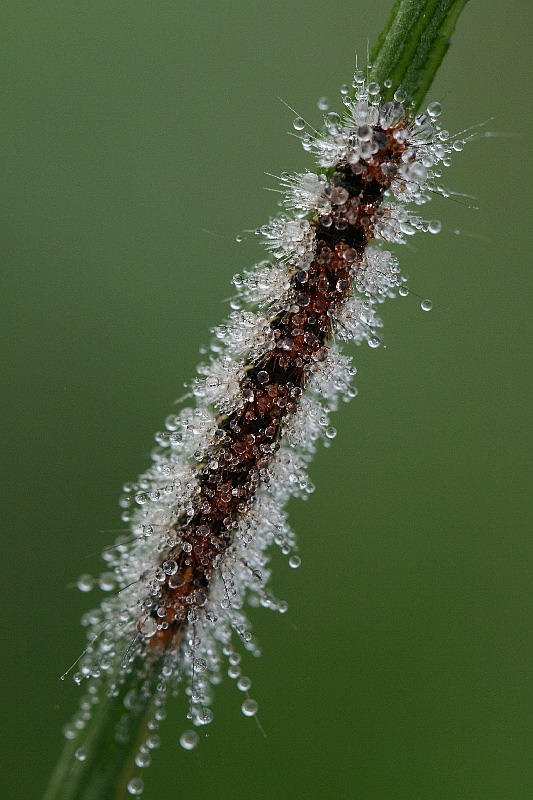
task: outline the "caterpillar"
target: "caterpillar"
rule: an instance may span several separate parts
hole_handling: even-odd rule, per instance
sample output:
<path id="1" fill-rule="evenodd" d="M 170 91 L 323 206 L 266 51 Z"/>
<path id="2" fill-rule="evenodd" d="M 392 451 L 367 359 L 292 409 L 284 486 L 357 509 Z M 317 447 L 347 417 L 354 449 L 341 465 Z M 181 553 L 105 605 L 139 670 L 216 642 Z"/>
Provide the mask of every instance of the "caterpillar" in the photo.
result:
<path id="1" fill-rule="evenodd" d="M 382 323 L 377 308 L 386 300 L 411 291 L 386 243 L 403 244 L 417 232 L 439 233 L 440 222 L 425 219 L 412 209 L 427 203 L 433 194 L 449 194 L 437 181 L 439 164 L 449 165 L 451 155 L 465 144 L 464 132 L 453 137 L 439 125 L 440 105 L 432 102 L 422 114 L 412 114 L 406 93 L 399 88 L 391 101 L 382 101 L 383 88 L 356 69 L 351 87 L 343 87 L 343 113 L 327 112 L 322 130 L 316 130 L 298 116 L 293 124 L 305 150 L 314 156 L 318 170 L 279 176 L 283 210 L 255 232 L 263 239 L 269 257 L 233 278 L 236 293 L 229 318 L 214 330 L 207 360 L 201 364 L 185 398 L 193 403 L 168 416 L 157 437 L 150 468 L 135 482 L 124 485 L 122 519 L 132 530 L 103 554 L 108 567 L 97 583 L 108 593 L 101 605 L 83 616 L 89 643 L 77 664 L 74 681 L 90 684 L 79 713 L 64 733 L 74 739 L 90 718 L 92 700 L 102 683 L 110 696 L 123 696 L 125 729 L 131 716 L 148 706 L 148 732 L 134 756 L 138 768 L 149 764 L 168 695 L 181 686 L 188 699 L 187 715 L 192 725 L 179 739 L 186 750 L 194 749 L 200 737 L 195 729 L 211 723 L 213 689 L 226 669 L 243 694 L 242 713 L 255 717 L 258 705 L 250 693 L 251 679 L 241 673 L 238 642 L 256 656 L 260 652 L 245 611 L 245 602 L 284 613 L 288 607 L 269 590 L 269 551 L 276 544 L 296 569 L 300 562 L 296 540 L 287 518 L 287 499 L 314 491 L 306 468 L 319 443 L 328 443 L 337 434 L 329 419 L 340 403 L 356 396 L 351 380 L 357 371 L 341 344 L 348 341 L 379 348 Z M 127 786 L 131 795 L 142 793 L 142 779 L 136 775 Z M 91 590 L 94 580 L 83 575 L 77 584 L 82 591 Z M 431 303 L 422 299 L 422 309 L 429 310 Z"/>

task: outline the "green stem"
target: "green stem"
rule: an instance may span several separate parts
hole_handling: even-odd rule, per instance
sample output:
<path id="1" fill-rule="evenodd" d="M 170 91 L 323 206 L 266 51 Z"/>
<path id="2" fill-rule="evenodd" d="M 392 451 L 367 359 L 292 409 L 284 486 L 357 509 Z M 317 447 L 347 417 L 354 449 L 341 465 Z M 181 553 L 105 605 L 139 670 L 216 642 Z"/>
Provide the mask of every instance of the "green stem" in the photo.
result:
<path id="1" fill-rule="evenodd" d="M 450 44 L 450 38 L 460 14 L 468 0 L 396 0 L 390 16 L 371 54 L 371 62 L 370 79 L 381 84 L 388 78 L 392 83 L 392 87 L 384 90 L 385 99 L 391 99 L 396 89 L 401 87 L 413 103 L 413 111 L 418 109 L 432 82 L 443 58 Z"/>
<path id="2" fill-rule="evenodd" d="M 135 672 L 126 680 L 117 696 L 109 697 L 103 692 L 93 715 L 75 739 L 67 741 L 43 800 L 119 800 L 125 797 L 128 772 L 133 766 L 134 754 L 145 734 L 147 719 L 147 703 L 141 704 L 136 709 L 125 711 L 124 700 L 128 693 L 137 689 L 139 681 L 147 679 Z M 397 88 L 402 87 L 412 100 L 414 109 L 418 108 L 445 54 L 458 17 L 467 0 L 397 0 L 386 25 L 371 55 L 372 66 L 369 78 L 382 84 L 389 78 L 392 84 L 389 89 L 384 89 L 385 99 L 390 99 Z M 153 664 L 152 679 L 157 678 L 157 664 Z M 76 755 L 81 749 L 83 754 L 81 761 Z"/>
<path id="3" fill-rule="evenodd" d="M 148 703 L 139 702 L 133 709 L 130 702 L 127 711 L 124 704 L 125 695 L 135 693 L 139 685 L 138 673 L 134 672 L 126 680 L 115 697 L 102 692 L 91 718 L 75 739 L 67 741 L 51 779 L 43 800 L 101 800 L 105 798 L 121 800 L 127 796 L 126 785 L 134 767 L 134 755 L 146 734 Z M 154 679 L 158 676 L 155 668 L 152 673 Z"/>

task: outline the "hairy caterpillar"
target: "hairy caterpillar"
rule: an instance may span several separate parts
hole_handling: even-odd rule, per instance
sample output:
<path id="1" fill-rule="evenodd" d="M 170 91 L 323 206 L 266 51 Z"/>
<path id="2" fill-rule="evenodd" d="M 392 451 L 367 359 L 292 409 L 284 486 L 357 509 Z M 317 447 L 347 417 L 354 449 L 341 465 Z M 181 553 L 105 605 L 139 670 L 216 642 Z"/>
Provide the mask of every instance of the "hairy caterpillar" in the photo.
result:
<path id="1" fill-rule="evenodd" d="M 380 346 L 378 305 L 387 298 L 408 291 L 394 256 L 371 241 L 402 243 L 417 231 L 439 232 L 439 223 L 425 220 L 405 206 L 425 204 L 432 192 L 447 193 L 434 182 L 436 166 L 462 147 L 463 137 L 451 138 L 437 123 L 441 108 L 435 103 L 413 119 L 400 89 L 391 103 L 381 103 L 380 86 L 358 71 L 354 77 L 354 93 L 346 91 L 344 115 L 327 114 L 323 133 L 312 130 L 302 133 L 303 148 L 315 155 L 320 172 L 281 176 L 285 211 L 259 230 L 272 257 L 233 279 L 238 292 L 229 321 L 215 329 L 210 361 L 200 366 L 190 392 L 197 404 L 167 418 L 165 431 L 158 434 L 152 467 L 134 484 L 127 484 L 122 502 L 124 521 L 132 525 L 132 538 L 122 538 L 105 554 L 109 569 L 99 580 L 104 591 L 119 590 L 84 618 L 90 638 L 75 675 L 77 683 L 91 677 L 89 697 L 102 680 L 111 694 L 125 692 L 125 717 L 138 706 L 151 703 L 150 732 L 134 757 L 139 767 L 147 766 L 167 694 L 183 683 L 189 702 L 189 717 L 196 727 L 211 722 L 211 687 L 220 681 L 225 658 L 244 696 L 242 713 L 253 717 L 258 706 L 249 694 L 251 680 L 240 674 L 240 656 L 232 642 L 237 636 L 250 651 L 259 653 L 242 606 L 245 600 L 283 612 L 287 607 L 268 591 L 268 548 L 275 542 L 297 568 L 299 559 L 284 508 L 288 497 L 313 491 L 305 470 L 317 443 L 336 436 L 328 418 L 340 399 L 351 399 L 354 368 L 338 343 L 347 340 Z M 182 746 L 191 750 L 199 738 L 193 729 L 182 734 Z M 134 777 L 129 788 L 133 795 L 142 792 L 142 781 Z M 80 715 L 66 734 L 73 737 L 85 719 Z M 83 576 L 79 588 L 90 589 L 93 581 Z M 305 132 L 306 123 L 297 117 L 294 128 Z"/>

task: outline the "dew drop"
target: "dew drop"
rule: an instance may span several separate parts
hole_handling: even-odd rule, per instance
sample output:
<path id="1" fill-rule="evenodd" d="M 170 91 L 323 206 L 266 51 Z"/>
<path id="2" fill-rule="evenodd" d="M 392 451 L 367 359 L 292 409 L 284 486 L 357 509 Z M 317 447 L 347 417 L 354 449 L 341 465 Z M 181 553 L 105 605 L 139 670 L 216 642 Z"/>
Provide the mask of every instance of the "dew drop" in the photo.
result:
<path id="1" fill-rule="evenodd" d="M 406 222 L 401 222 L 400 225 L 400 229 L 401 233 L 405 234 L 410 236 L 415 234 L 416 230 L 413 226 Z"/>
<path id="2" fill-rule="evenodd" d="M 77 737 L 77 731 L 75 728 L 72 724 L 66 724 L 63 730 L 63 734 L 66 739 L 71 740 Z"/>
<path id="3" fill-rule="evenodd" d="M 213 719 L 213 711 L 207 707 L 203 707 L 198 714 L 195 721 L 199 725 L 207 725 L 211 723 Z"/>
<path id="4" fill-rule="evenodd" d="M 141 777 L 134 777 L 128 782 L 127 786 L 128 794 L 136 796 L 141 795 L 144 789 L 144 783 Z"/>
<path id="5" fill-rule="evenodd" d="M 138 767 L 143 768 L 150 766 L 151 762 L 151 757 L 150 753 L 140 751 L 135 758 L 135 763 Z"/>
<path id="6" fill-rule="evenodd" d="M 420 306 L 423 311 L 431 311 L 433 304 L 431 300 L 429 299 L 425 299 L 421 302 Z"/>
<path id="7" fill-rule="evenodd" d="M 427 110 L 428 115 L 433 119 L 435 119 L 439 117 L 442 111 L 441 104 L 437 102 L 433 102 L 428 105 Z"/>
<path id="8" fill-rule="evenodd" d="M 293 122 L 293 126 L 295 130 L 300 131 L 304 129 L 305 127 L 305 121 L 300 117 L 296 117 Z"/>
<path id="9" fill-rule="evenodd" d="M 94 580 L 92 576 L 88 574 L 84 574 L 78 578 L 77 587 L 80 591 L 85 592 L 89 592 L 94 586 Z"/>
<path id="10" fill-rule="evenodd" d="M 241 235 L 237 235 L 235 238 L 236 242 L 239 243 L 243 241 L 243 236 Z"/>
<path id="11" fill-rule="evenodd" d="M 114 573 L 106 572 L 101 575 L 99 579 L 99 586 L 102 591 L 112 591 L 115 587 L 115 577 Z"/>
<path id="12" fill-rule="evenodd" d="M 317 104 L 317 106 L 319 110 L 323 111 L 327 111 L 329 108 L 329 100 L 326 96 L 322 96 L 318 99 Z"/>
<path id="13" fill-rule="evenodd" d="M 85 761 L 87 757 L 87 753 L 85 749 L 85 748 L 81 747 L 75 751 L 75 759 L 81 762 Z"/>
<path id="14" fill-rule="evenodd" d="M 137 623 L 137 628 L 140 633 L 147 638 L 149 638 L 155 634 L 157 630 L 157 624 L 155 620 L 149 615 L 145 615 L 139 619 Z"/>
<path id="15" fill-rule="evenodd" d="M 199 740 L 199 735 L 193 730 L 184 731 L 180 737 L 180 745 L 186 750 L 190 750 L 194 749 L 197 745 Z"/>
<path id="16" fill-rule="evenodd" d="M 250 678 L 246 676 L 242 676 L 238 679 L 237 684 L 237 688 L 241 691 L 248 691 L 251 687 L 252 682 Z"/>
<path id="17" fill-rule="evenodd" d="M 157 749 L 160 745 L 161 741 L 158 734 L 152 733 L 147 737 L 146 742 L 146 746 L 150 749 Z"/>
<path id="18" fill-rule="evenodd" d="M 289 566 L 294 569 L 300 567 L 301 563 L 301 559 L 298 555 L 294 555 L 289 558 Z"/>
<path id="19" fill-rule="evenodd" d="M 242 703 L 241 707 L 242 713 L 246 716 L 250 717 L 255 715 L 258 709 L 258 705 L 256 701 L 250 698 L 248 698 Z"/>

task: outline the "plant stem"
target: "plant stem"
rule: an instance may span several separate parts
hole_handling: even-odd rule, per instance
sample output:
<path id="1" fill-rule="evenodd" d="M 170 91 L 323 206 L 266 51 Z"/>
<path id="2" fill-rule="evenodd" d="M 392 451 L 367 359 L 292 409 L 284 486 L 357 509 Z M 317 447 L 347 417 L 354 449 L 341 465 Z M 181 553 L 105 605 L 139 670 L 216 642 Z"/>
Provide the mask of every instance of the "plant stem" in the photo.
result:
<path id="1" fill-rule="evenodd" d="M 43 800 L 101 800 L 105 798 L 120 800 L 126 797 L 126 785 L 131 773 L 136 746 L 146 732 L 147 703 L 140 703 L 133 709 L 129 706 L 126 713 L 124 701 L 127 694 L 134 692 L 138 682 L 138 674 L 134 672 L 127 679 L 116 696 L 109 696 L 102 690 L 96 709 L 86 726 L 75 738 L 67 741 L 51 779 Z M 152 674 L 158 674 L 155 668 Z"/>
<path id="2" fill-rule="evenodd" d="M 142 699 L 131 709 L 131 699 L 140 683 L 146 686 L 147 675 L 141 673 L 142 666 L 131 672 L 115 695 L 109 696 L 102 687 L 92 716 L 74 739 L 68 739 L 43 800 L 117 800 L 125 797 L 126 786 L 136 750 L 145 736 L 150 695 L 146 692 L 139 694 Z M 390 78 L 391 88 L 384 88 L 385 98 L 391 97 L 399 86 L 406 91 L 416 109 L 420 104 L 449 45 L 449 39 L 459 15 L 467 0 L 397 0 L 392 10 L 391 15 L 371 55 L 372 66 L 369 78 L 382 84 Z M 149 669 L 148 680 L 157 683 L 158 666 L 156 662 Z"/>
<path id="3" fill-rule="evenodd" d="M 413 104 L 413 111 L 418 109 L 432 82 L 443 58 L 450 44 L 450 39 L 459 16 L 468 0 L 397 0 L 388 20 L 370 56 L 372 67 L 370 71 L 370 79 L 382 84 L 388 79 L 392 82 L 392 86 L 381 93 L 385 99 L 391 99 L 396 89 L 400 87 L 406 92 Z"/>

